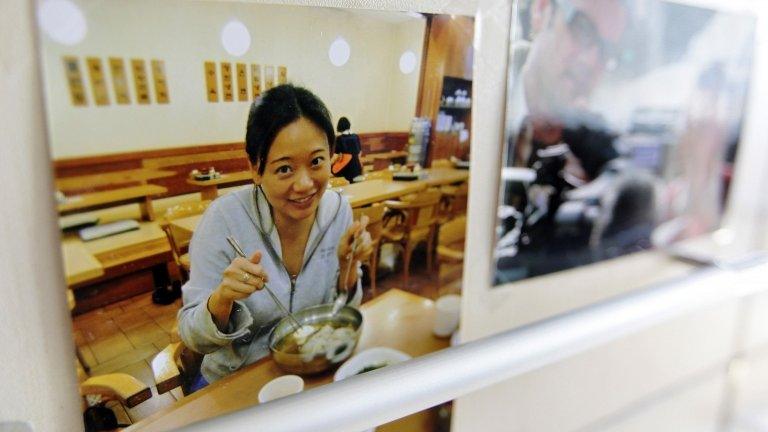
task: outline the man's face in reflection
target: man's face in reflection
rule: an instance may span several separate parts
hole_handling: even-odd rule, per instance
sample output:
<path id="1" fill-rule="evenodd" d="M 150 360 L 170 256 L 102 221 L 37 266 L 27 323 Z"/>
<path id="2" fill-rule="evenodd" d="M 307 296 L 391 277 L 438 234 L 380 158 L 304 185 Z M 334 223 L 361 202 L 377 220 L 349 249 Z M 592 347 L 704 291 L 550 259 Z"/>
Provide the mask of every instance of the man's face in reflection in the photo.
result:
<path id="1" fill-rule="evenodd" d="M 525 65 L 524 82 L 526 101 L 532 115 L 561 118 L 574 110 L 586 105 L 591 94 L 608 65 L 612 62 L 613 47 L 619 41 L 627 23 L 627 12 L 620 0 L 533 0 L 531 17 L 534 39 Z"/>

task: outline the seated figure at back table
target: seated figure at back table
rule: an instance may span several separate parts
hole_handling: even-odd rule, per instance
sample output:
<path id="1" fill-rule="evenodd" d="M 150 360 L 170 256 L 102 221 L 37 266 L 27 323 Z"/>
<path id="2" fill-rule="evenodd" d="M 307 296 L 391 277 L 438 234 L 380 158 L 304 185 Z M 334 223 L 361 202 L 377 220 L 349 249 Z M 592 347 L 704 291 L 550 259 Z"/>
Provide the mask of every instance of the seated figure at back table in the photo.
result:
<path id="1" fill-rule="evenodd" d="M 340 176 L 346 178 L 351 184 L 356 177 L 363 173 L 362 164 L 360 160 L 361 144 L 359 137 L 350 131 L 351 125 L 349 121 L 346 117 L 341 117 L 338 122 L 337 127 L 337 131 L 341 134 L 337 136 L 335 150 L 338 158 L 333 164 L 332 171 L 335 176 Z"/>
<path id="2" fill-rule="evenodd" d="M 190 349 L 204 354 L 200 377 L 193 390 L 227 375 L 269 354 L 268 335 L 282 314 L 263 289 L 265 282 L 291 312 L 331 301 L 338 290 L 350 290 L 350 303 L 359 304 L 362 294 L 359 278 L 359 265 L 371 252 L 370 237 L 365 230 L 365 220 L 353 223 L 350 205 L 339 193 L 327 189 L 334 138 L 330 116 L 324 104 L 308 90 L 287 84 L 273 88 L 251 105 L 246 132 L 246 149 L 253 170 L 254 187 L 236 191 L 215 200 L 206 211 L 195 231 L 190 246 L 191 267 L 190 280 L 183 286 L 183 306 L 178 315 L 180 338 Z M 230 235 L 239 242 L 249 259 L 238 257 L 227 240 Z M 359 246 L 351 248 L 356 240 Z"/>

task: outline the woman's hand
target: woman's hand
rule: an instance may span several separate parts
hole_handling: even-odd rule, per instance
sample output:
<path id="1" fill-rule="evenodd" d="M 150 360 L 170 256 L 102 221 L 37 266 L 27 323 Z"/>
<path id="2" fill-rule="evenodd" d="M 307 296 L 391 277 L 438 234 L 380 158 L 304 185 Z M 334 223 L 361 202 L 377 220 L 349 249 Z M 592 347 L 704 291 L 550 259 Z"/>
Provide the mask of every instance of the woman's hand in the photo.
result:
<path id="1" fill-rule="evenodd" d="M 208 309 L 220 330 L 226 328 L 234 301 L 247 298 L 256 291 L 262 289 L 268 280 L 268 275 L 260 264 L 261 252 L 257 251 L 248 259 L 239 257 L 234 259 L 222 274 L 222 281 L 210 297 L 208 301 Z"/>
<path id="2" fill-rule="evenodd" d="M 360 221 L 355 221 L 345 233 L 341 237 L 337 250 L 340 268 L 339 285 L 341 289 L 347 289 L 357 281 L 357 266 L 359 262 L 367 259 L 373 251 L 372 241 L 370 235 L 365 229 L 369 220 L 367 216 L 363 215 Z M 341 280 L 346 277 L 346 281 Z"/>

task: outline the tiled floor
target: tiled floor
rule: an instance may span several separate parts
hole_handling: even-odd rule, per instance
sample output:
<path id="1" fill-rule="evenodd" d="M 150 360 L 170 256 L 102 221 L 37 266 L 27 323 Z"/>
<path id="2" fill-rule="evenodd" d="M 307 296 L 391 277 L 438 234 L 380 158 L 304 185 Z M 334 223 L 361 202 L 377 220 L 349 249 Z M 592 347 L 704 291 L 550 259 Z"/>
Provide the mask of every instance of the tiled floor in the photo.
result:
<path id="1" fill-rule="evenodd" d="M 176 313 L 181 304 L 180 299 L 168 306 L 154 305 L 151 300 L 151 293 L 146 293 L 76 317 L 73 321 L 73 331 L 75 342 L 90 370 L 90 376 L 119 372 L 131 375 L 150 386 L 153 392 L 153 397 L 131 409 L 123 409 L 114 402 L 109 405 L 115 410 L 121 423 L 133 423 L 172 403 L 182 396 L 179 388 L 160 396 L 156 392 L 151 366 L 151 359 L 170 342 L 170 333 L 175 324 Z M 433 299 L 448 292 L 460 291 L 461 266 L 444 267 L 438 272 L 427 273 L 424 258 L 417 253 L 414 257 L 409 285 L 403 288 L 400 270 L 388 273 L 380 271 L 375 294 L 380 295 L 390 289 L 399 288 Z M 374 297 L 366 285 L 364 302 Z"/>

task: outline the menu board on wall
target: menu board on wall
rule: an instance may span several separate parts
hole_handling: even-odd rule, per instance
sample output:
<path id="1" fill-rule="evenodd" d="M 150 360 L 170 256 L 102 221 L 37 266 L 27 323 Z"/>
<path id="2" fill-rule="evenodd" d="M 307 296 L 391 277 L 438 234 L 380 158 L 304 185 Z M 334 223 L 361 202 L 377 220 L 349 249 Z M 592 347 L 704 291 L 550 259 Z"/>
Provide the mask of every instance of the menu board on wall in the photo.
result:
<path id="1" fill-rule="evenodd" d="M 233 101 L 233 93 L 232 72 L 232 68 L 230 63 L 226 62 L 222 62 L 221 66 L 222 84 L 223 100 L 229 102 Z"/>
<path id="2" fill-rule="evenodd" d="M 161 60 L 152 60 L 152 79 L 155 84 L 155 100 L 159 103 L 168 103 L 168 83 L 165 79 L 165 62 Z"/>
<path id="3" fill-rule="evenodd" d="M 113 89 L 117 105 L 118 104 L 130 104 L 130 99 L 128 91 L 128 85 L 124 65 L 123 58 L 111 57 L 108 60 L 112 78 Z"/>
<path id="4" fill-rule="evenodd" d="M 206 90 L 207 98 L 208 102 L 218 102 L 218 92 L 217 79 L 216 66 L 215 62 L 209 61 L 204 63 L 205 76 L 206 84 Z"/>
<path id="5" fill-rule="evenodd" d="M 264 88 L 265 90 L 269 90 L 275 86 L 275 73 L 274 66 L 268 65 L 269 66 L 265 66 L 265 81 Z"/>
<path id="6" fill-rule="evenodd" d="M 87 100 L 83 83 L 82 76 L 79 66 L 78 58 L 73 56 L 64 56 L 63 59 L 66 77 L 70 91 L 71 101 L 74 106 L 87 106 Z"/>
<path id="7" fill-rule="evenodd" d="M 100 106 L 109 105 L 109 99 L 106 84 L 104 77 L 104 72 L 101 59 L 97 57 L 87 57 L 86 60 L 93 95 L 95 103 Z"/>
<path id="8" fill-rule="evenodd" d="M 148 80 L 145 67 L 145 63 L 143 59 L 131 59 L 131 65 L 133 73 L 135 87 L 138 104 L 150 104 Z"/>
<path id="9" fill-rule="evenodd" d="M 279 66 L 278 69 L 278 84 L 280 85 L 288 83 L 287 78 L 287 67 L 283 66 Z"/>
<path id="10" fill-rule="evenodd" d="M 169 103 L 169 98 L 164 65 L 164 61 L 160 60 L 151 60 L 151 66 L 153 77 L 156 100 L 158 104 L 165 104 Z"/>
<path id="11" fill-rule="evenodd" d="M 252 64 L 251 67 L 252 89 L 252 93 L 253 99 L 257 98 L 261 93 L 261 66 L 258 64 Z"/>
<path id="12" fill-rule="evenodd" d="M 243 63 L 237 63 L 236 66 L 237 75 L 238 95 L 238 101 L 248 101 L 248 95 L 246 69 L 246 65 Z"/>

